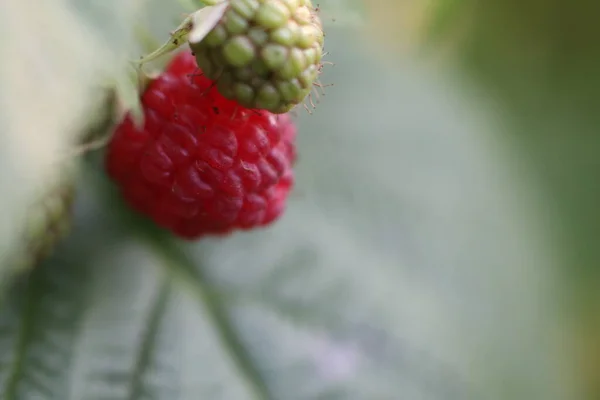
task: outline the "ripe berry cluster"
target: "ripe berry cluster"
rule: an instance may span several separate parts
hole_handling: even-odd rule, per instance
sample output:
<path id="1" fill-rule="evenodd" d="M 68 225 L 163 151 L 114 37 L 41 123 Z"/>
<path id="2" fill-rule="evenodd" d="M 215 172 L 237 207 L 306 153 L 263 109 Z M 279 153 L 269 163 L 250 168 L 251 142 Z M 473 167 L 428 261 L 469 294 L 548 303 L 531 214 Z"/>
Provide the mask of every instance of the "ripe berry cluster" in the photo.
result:
<path id="1" fill-rule="evenodd" d="M 128 114 L 114 132 L 106 152 L 105 165 L 108 174 L 119 188 L 126 202 L 133 208 L 180 237 L 192 240 L 207 235 L 221 235 L 271 224 L 282 215 L 294 181 L 293 165 L 296 157 L 295 140 L 296 128 L 287 112 L 308 100 L 312 106 L 312 91 L 322 87 L 318 79 L 322 66 L 324 34 L 318 12 L 310 0 L 210 0 L 214 8 L 190 14 L 164 45 L 139 60 L 138 66 L 157 58 L 184 44 L 189 44 L 189 51 L 176 54 L 159 77 L 149 81 L 141 96 L 144 125 L 136 126 Z M 15 265 L 28 265 L 42 258 L 65 233 L 70 217 L 74 189 L 71 181 L 59 185 L 44 198 L 44 202 L 33 207 L 24 233 L 24 248 L 14 254 Z M 97 144 L 87 143 L 82 150 L 93 149 Z M 192 31 L 201 32 L 192 42 Z"/>
<path id="2" fill-rule="evenodd" d="M 127 116 L 113 134 L 106 153 L 106 168 L 109 175 L 119 187 L 125 199 L 133 208 L 149 217 L 157 224 L 186 239 L 195 239 L 205 235 L 226 234 L 238 229 L 249 229 L 270 224 L 281 216 L 294 181 L 292 166 L 296 156 L 295 144 L 296 128 L 288 114 L 275 114 L 265 110 L 246 108 L 234 100 L 226 99 L 211 80 L 203 74 L 190 52 L 182 52 L 175 55 L 161 75 L 149 83 L 141 97 L 145 121 L 143 127 L 136 128 L 131 116 Z"/>
<path id="3" fill-rule="evenodd" d="M 229 0 L 216 22 L 199 42 L 189 43 L 191 51 L 177 54 L 159 77 L 149 83 L 141 98 L 145 120 L 144 127 L 136 127 L 128 116 L 116 130 L 107 150 L 106 167 L 111 178 L 118 184 L 125 199 L 135 209 L 148 216 L 159 225 L 184 238 L 193 239 L 206 235 L 227 234 L 237 229 L 249 229 L 270 224 L 281 215 L 293 183 L 293 164 L 295 160 L 295 127 L 287 113 L 307 98 L 315 86 L 321 86 L 317 79 L 321 69 L 324 38 L 321 22 L 310 0 Z"/>

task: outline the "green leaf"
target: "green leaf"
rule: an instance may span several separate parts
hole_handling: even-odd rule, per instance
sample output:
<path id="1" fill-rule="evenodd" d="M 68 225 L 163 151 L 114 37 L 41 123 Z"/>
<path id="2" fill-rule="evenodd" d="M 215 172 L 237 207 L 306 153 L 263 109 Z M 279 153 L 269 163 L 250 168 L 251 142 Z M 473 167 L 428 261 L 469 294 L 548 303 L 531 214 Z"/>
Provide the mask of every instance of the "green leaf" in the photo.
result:
<path id="1" fill-rule="evenodd" d="M 572 315 L 571 328 L 578 332 L 569 340 L 578 347 L 577 372 L 587 389 L 586 398 L 598 398 L 600 394 L 600 380 L 597 372 L 600 367 L 600 325 L 598 321 L 600 302 L 598 282 L 600 259 L 598 239 L 600 187 L 595 184 L 600 173 L 598 162 L 600 115 L 597 111 L 600 104 L 600 51 L 596 39 L 600 34 L 600 26 L 595 18 L 600 12 L 600 4 L 596 2 L 574 2 L 566 6 L 562 1 L 497 1 L 486 4 L 471 0 L 453 0 L 447 10 L 438 13 L 432 42 L 436 44 L 451 37 L 455 47 L 452 58 L 470 80 L 479 86 L 479 91 L 492 102 L 502 116 L 503 136 L 509 137 L 521 151 L 521 155 L 546 200 L 540 205 L 552 214 L 547 229 L 552 234 L 555 257 L 562 277 L 560 295 L 565 300 L 566 314 Z"/>
<path id="2" fill-rule="evenodd" d="M 370 62 L 356 52 L 357 32 L 331 29 L 327 39 L 337 66 L 326 70 L 322 81 L 335 83 L 312 116 L 300 114 L 300 157 L 296 190 L 284 218 L 269 229 L 191 243 L 180 243 L 127 211 L 97 165 L 83 177 L 75 231 L 54 257 L 13 288 L 0 313 L 0 387 L 6 400 L 23 399 L 265 399 L 454 399 L 477 398 L 503 399 L 562 398 L 561 359 L 557 357 L 548 333 L 556 329 L 548 287 L 552 282 L 546 250 L 525 176 L 511 176 L 508 144 L 494 140 L 483 111 L 463 106 L 463 98 L 428 71 L 405 66 L 400 74 Z"/>
<path id="3" fill-rule="evenodd" d="M 554 249 L 550 249 L 537 184 L 517 158 L 518 150 L 494 129 L 493 119 L 480 98 L 468 98 L 437 71 L 407 63 L 394 70 L 368 58 L 357 31 L 328 28 L 327 47 L 335 67 L 326 67 L 322 83 L 334 83 L 313 115 L 299 114 L 299 155 L 296 187 L 285 216 L 272 228 L 182 244 L 126 209 L 96 160 L 82 173 L 73 233 L 47 262 L 17 279 L 0 303 L 0 398 L 8 400 L 278 399 L 551 399 L 577 398 L 568 383 L 570 358 L 557 352 L 563 345 L 555 297 Z M 73 0 L 52 8 L 44 4 L 26 9 L 49 26 L 33 24 L 34 37 L 17 48 L 5 41 L 0 47 L 4 69 L 0 111 L 4 145 L 0 177 L 3 190 L 2 251 L 11 247 L 9 240 L 36 187 L 46 182 L 43 173 L 89 121 L 97 85 L 123 73 L 135 50 L 132 21 L 153 27 L 155 36 L 166 38 L 178 11 L 172 3 L 151 1 L 149 14 L 141 13 L 142 3 Z M 0 29 L 13 33 L 29 3 L 10 0 L 0 18 Z M 19 86 L 19 75 L 33 68 L 37 86 Z M 55 55 L 54 46 L 65 49 Z"/>
<path id="4" fill-rule="evenodd" d="M 44 194 L 46 185 L 55 181 L 63 168 L 62 161 L 71 154 L 74 143 L 101 108 L 105 97 L 99 95 L 114 77 L 124 73 L 133 46 L 132 33 L 134 17 L 142 10 L 143 1 L 108 1 L 104 2 L 68 1 L 54 3 L 8 0 L 3 3 L 3 10 L 0 16 L 0 32 L 3 38 L 0 42 L 0 86 L 2 90 L 0 94 L 0 152 L 0 184 L 3 189 L 2 206 L 5 211 L 0 218 L 0 280 L 12 267 L 9 262 L 11 250 L 19 236 L 28 208 Z"/>

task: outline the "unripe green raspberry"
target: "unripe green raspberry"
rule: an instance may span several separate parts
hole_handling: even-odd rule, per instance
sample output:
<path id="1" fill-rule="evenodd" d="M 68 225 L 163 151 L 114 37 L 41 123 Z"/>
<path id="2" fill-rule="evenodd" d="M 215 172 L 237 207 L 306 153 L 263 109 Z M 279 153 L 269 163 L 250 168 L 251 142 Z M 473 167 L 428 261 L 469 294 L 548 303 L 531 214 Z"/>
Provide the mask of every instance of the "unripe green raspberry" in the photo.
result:
<path id="1" fill-rule="evenodd" d="M 323 51 L 324 36 L 320 20 L 314 10 L 310 0 L 230 0 L 230 4 L 219 22 L 201 42 L 189 44 L 196 57 L 198 66 L 207 77 L 217 82 L 218 91 L 224 96 L 236 101 L 245 107 L 263 109 L 276 113 L 285 113 L 304 100 L 310 93 L 319 73 Z"/>

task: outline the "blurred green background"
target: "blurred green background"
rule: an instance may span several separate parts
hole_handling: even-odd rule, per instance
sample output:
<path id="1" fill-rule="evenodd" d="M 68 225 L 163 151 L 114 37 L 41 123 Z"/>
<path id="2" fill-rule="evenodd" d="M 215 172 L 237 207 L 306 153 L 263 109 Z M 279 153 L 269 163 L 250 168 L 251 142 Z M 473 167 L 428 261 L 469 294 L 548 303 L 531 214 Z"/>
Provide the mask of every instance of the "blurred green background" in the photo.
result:
<path id="1" fill-rule="evenodd" d="M 46 262 L 7 281 L 0 309 L 0 398 L 5 399 L 415 399 L 594 399 L 600 397 L 600 310 L 598 260 L 600 187 L 597 183 L 599 65 L 600 7 L 593 2 L 437 0 L 319 1 L 326 28 L 327 59 L 336 64 L 325 68 L 322 83 L 333 83 L 312 116 L 298 111 L 299 145 L 298 181 L 284 218 L 270 229 L 182 244 L 129 211 L 103 173 L 101 151 L 76 160 L 69 151 L 76 140 L 104 126 L 106 85 L 127 88 L 126 61 L 142 54 L 135 35 L 136 26 L 146 27 L 162 42 L 186 9 L 172 1 L 74 0 L 45 3 L 22 0 L 5 0 L 0 7 L 0 182 L 2 186 L 0 230 L 1 267 L 8 275 L 26 217 L 56 176 L 65 176 L 64 159 L 78 164 L 77 196 L 72 231 Z"/>

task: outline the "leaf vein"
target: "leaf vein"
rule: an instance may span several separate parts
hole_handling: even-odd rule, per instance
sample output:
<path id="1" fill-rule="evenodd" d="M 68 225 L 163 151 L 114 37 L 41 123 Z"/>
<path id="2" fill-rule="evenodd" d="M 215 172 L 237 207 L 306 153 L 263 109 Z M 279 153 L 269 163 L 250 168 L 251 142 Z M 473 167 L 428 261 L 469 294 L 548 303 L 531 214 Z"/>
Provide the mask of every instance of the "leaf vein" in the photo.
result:
<path id="1" fill-rule="evenodd" d="M 134 365 L 132 375 L 128 399 L 131 400 L 139 400 L 144 392 L 144 385 L 143 381 L 144 375 L 150 364 L 156 345 L 156 340 L 158 335 L 161 322 L 165 314 L 169 296 L 171 292 L 171 280 L 167 277 L 165 277 L 154 302 L 148 314 L 146 328 L 144 332 Z"/>
<path id="2" fill-rule="evenodd" d="M 272 397 L 264 379 L 258 370 L 248 351 L 227 315 L 226 307 L 220 300 L 219 296 L 212 290 L 203 271 L 194 265 L 183 251 L 170 239 L 165 238 L 163 234 L 152 229 L 144 230 L 139 233 L 146 237 L 149 243 L 159 256 L 163 258 L 170 272 L 183 286 L 187 287 L 205 308 L 208 316 L 219 335 L 222 347 L 227 351 L 239 374 L 248 385 L 257 399 L 271 399 Z"/>
<path id="3" fill-rule="evenodd" d="M 12 400 L 16 399 L 17 395 L 18 386 L 24 376 L 25 364 L 25 360 L 29 344 L 32 342 L 35 332 L 35 317 L 37 314 L 39 304 L 36 300 L 36 296 L 31 295 L 41 284 L 39 274 L 34 273 L 28 277 L 25 288 L 23 291 L 23 296 L 25 300 L 24 308 L 18 329 L 18 338 L 14 350 L 9 372 L 4 391 L 4 400 Z"/>

